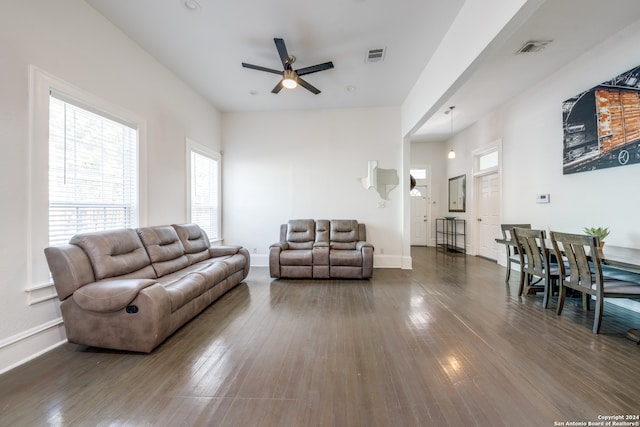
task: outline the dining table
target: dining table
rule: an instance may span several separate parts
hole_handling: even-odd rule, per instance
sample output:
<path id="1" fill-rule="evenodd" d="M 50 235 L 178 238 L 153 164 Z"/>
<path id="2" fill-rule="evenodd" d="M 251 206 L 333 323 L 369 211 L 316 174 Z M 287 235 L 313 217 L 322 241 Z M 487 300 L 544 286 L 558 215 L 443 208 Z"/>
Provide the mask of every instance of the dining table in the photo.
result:
<path id="1" fill-rule="evenodd" d="M 623 247 L 605 244 L 600 255 L 601 264 L 611 269 L 619 270 L 630 273 L 633 276 L 638 275 L 637 279 L 640 284 L 640 249 L 634 248 Z M 640 345 L 640 329 L 628 329 L 626 337 Z M 496 243 L 516 247 L 518 247 L 514 239 L 495 238 Z M 554 249 L 550 239 L 545 239 L 545 245 L 548 251 L 553 255 Z"/>

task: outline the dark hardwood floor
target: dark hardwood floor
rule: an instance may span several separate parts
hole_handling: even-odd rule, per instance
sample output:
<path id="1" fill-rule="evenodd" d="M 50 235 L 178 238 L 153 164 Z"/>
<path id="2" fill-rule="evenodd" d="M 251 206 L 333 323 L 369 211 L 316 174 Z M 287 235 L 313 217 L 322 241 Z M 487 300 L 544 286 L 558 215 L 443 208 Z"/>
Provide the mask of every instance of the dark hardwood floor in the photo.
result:
<path id="1" fill-rule="evenodd" d="M 591 334 L 593 312 L 583 313 L 579 299 L 569 300 L 561 317 L 555 315 L 555 297 L 547 310 L 541 308 L 542 296 L 517 297 L 517 273 L 507 287 L 504 282 L 505 269 L 488 260 L 469 256 L 453 256 L 427 248 L 413 248 L 414 270 L 377 269 L 370 281 L 270 280 L 267 268 L 252 268 L 246 283 L 237 286 L 148 355 L 111 351 L 66 344 L 0 377 L 0 426 L 405 426 L 552 426 L 570 422 L 598 422 L 600 416 L 640 414 L 640 347 L 625 338 L 626 329 L 640 326 L 640 315 L 606 303 L 601 335 Z"/>

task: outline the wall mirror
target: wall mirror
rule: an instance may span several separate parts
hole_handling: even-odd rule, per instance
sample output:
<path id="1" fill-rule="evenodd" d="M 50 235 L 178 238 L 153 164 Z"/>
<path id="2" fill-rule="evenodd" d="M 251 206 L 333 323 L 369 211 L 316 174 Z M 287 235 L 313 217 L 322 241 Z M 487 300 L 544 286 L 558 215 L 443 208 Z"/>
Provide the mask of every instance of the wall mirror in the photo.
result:
<path id="1" fill-rule="evenodd" d="M 466 180 L 466 175 L 461 175 L 449 179 L 449 212 L 465 212 L 465 202 Z"/>

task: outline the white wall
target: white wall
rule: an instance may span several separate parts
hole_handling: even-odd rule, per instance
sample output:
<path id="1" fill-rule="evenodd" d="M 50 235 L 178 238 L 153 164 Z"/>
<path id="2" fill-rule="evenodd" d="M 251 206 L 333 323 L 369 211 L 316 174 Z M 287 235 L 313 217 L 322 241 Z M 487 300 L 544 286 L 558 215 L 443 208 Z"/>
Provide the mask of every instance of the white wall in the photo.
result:
<path id="1" fill-rule="evenodd" d="M 252 252 L 252 265 L 268 265 L 268 247 L 279 239 L 279 225 L 295 218 L 329 219 L 352 218 L 367 225 L 367 239 L 375 246 L 374 267 L 400 267 L 403 254 L 402 241 L 402 192 L 408 187 L 408 176 L 402 176 L 402 140 L 400 132 L 400 114 L 398 108 L 372 108 L 365 109 L 325 110 L 275 113 L 232 113 L 223 115 L 223 219 L 224 239 L 226 243 L 243 245 Z M 379 208 L 380 197 L 376 191 L 364 189 L 358 179 L 367 175 L 368 160 L 376 160 L 380 168 L 398 170 L 400 185 L 390 192 L 386 207 Z"/>
<path id="2" fill-rule="evenodd" d="M 51 300 L 29 305 L 26 289 L 33 285 L 29 280 L 29 254 L 31 250 L 43 257 L 42 248 L 29 248 L 30 235 L 28 179 L 28 71 L 31 64 L 100 99 L 129 111 L 146 120 L 146 157 L 142 161 L 146 175 L 141 177 L 147 184 L 145 218 L 141 218 L 141 225 L 186 222 L 185 211 L 185 136 L 216 149 L 220 148 L 220 113 L 81 0 L 23 0 L 0 5 L 0 62 L 2 70 L 0 90 L 0 198 L 4 201 L 0 233 L 0 365 L 1 372 L 64 340 L 57 300 Z"/>
<path id="3" fill-rule="evenodd" d="M 640 173 L 640 164 L 631 165 L 568 175 L 562 175 L 562 150 L 563 139 L 561 103 L 575 95 L 640 64 L 640 53 L 637 48 L 640 43 L 640 21 L 593 49 L 578 59 L 479 121 L 448 143 L 458 151 L 462 146 L 468 153 L 502 137 L 503 148 L 503 184 L 502 223 L 529 223 L 538 228 L 580 233 L 584 226 L 608 226 L 612 230 L 606 244 L 640 249 L 640 229 L 637 218 L 640 211 L 637 184 Z M 462 169 L 471 174 L 470 157 L 459 156 L 448 165 L 456 169 L 451 175 Z M 535 204 L 535 196 L 539 193 L 550 193 L 551 204 Z M 474 221 L 469 221 L 470 228 L 474 226 Z"/>

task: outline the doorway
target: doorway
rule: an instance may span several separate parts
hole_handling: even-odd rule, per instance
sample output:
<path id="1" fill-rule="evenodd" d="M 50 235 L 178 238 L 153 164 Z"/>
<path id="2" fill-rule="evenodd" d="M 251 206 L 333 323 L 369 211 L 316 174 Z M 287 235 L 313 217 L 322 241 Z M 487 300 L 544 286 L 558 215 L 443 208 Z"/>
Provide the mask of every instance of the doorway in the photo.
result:
<path id="1" fill-rule="evenodd" d="M 479 176 L 476 180 L 478 199 L 477 211 L 478 231 L 478 255 L 487 259 L 497 260 L 497 252 L 498 248 L 495 240 L 500 234 L 500 217 L 499 213 L 500 203 L 500 197 L 498 173 L 492 173 L 487 175 Z"/>
<path id="2" fill-rule="evenodd" d="M 430 180 L 431 178 L 429 166 L 417 166 L 410 169 L 411 176 L 415 179 L 416 185 L 410 192 L 410 222 L 411 226 L 410 241 L 411 246 L 429 246 L 431 239 L 431 211 L 430 207 L 431 193 L 430 195 L 431 185 Z"/>
<path id="3" fill-rule="evenodd" d="M 474 153 L 474 188 L 476 204 L 476 245 L 477 249 L 476 255 L 496 261 L 498 257 L 498 245 L 494 240 L 501 236 L 500 226 L 501 220 L 501 205 L 500 158 L 499 142 L 490 148 Z"/>
<path id="4" fill-rule="evenodd" d="M 428 246 L 428 219 L 427 212 L 428 202 L 427 193 L 428 187 L 425 185 L 418 185 L 410 192 L 411 200 L 411 246 Z"/>

